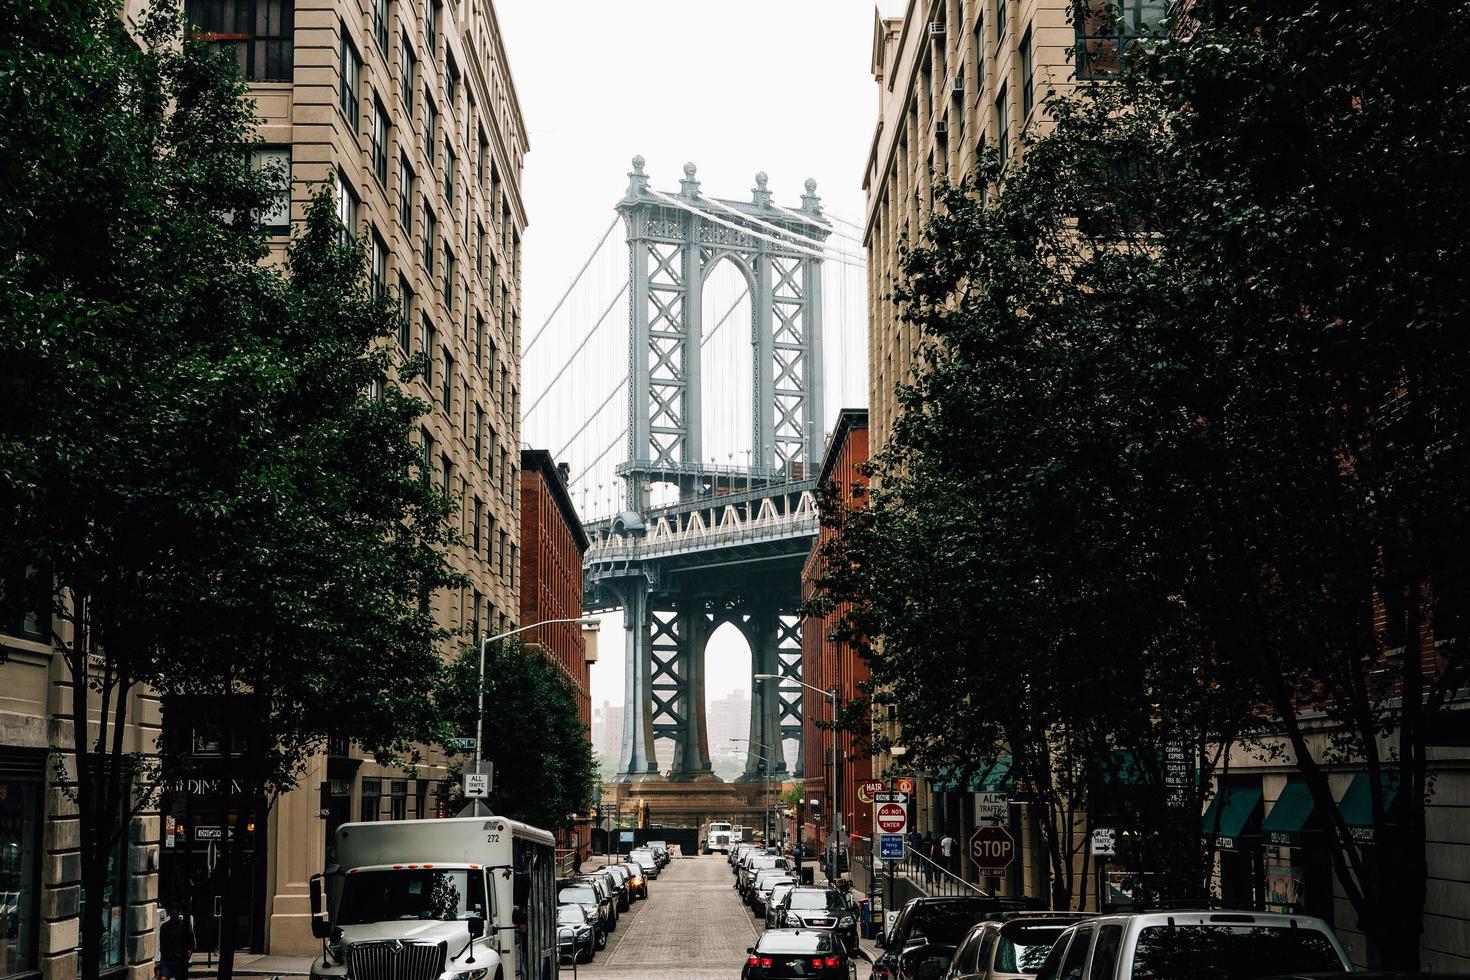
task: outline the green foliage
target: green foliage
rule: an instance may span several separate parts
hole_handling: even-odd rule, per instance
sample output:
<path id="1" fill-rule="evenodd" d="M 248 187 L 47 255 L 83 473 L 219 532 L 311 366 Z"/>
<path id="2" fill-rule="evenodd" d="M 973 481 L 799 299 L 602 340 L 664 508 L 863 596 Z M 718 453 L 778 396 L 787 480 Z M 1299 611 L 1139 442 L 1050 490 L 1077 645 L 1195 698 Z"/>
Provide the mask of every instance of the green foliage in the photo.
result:
<path id="1" fill-rule="evenodd" d="M 1321 764 L 1348 759 L 1367 768 L 1377 803 L 1375 856 L 1338 824 L 1332 834 L 1339 879 L 1388 964 L 1414 967 L 1423 905 L 1427 741 L 1470 668 L 1464 652 L 1470 448 L 1467 444 L 1467 198 L 1463 190 L 1469 130 L 1467 3 L 1409 0 L 1387 17 L 1379 4 L 1288 0 L 1246 5 L 1196 1 L 1181 36 L 1143 46 L 1120 80 L 1046 102 L 1052 127 L 1004 170 L 992 159 L 970 183 L 942 192 L 921 239 L 906 251 L 895 297 L 921 338 L 922 371 L 901 393 L 903 409 L 867 512 L 845 516 L 846 538 L 830 551 L 829 601 L 856 600 L 849 633 L 883 640 L 873 656 L 875 691 L 896 703 L 906 742 L 923 766 L 1012 753 L 1025 781 L 1070 803 L 1110 781 L 1096 772 L 1120 748 L 1146 761 L 1180 739 L 1207 749 L 1257 735 L 1296 758 L 1323 814 L 1337 813 Z M 1159 852 L 1134 856 L 1180 890 L 1202 880 L 1192 806 L 1171 819 L 1148 790 L 1130 819 L 1160 840 Z M 1297 721 L 1303 708 L 1322 711 L 1333 738 L 1322 753 Z M 1384 787 L 1403 785 L 1398 812 L 1383 812 Z"/>
<path id="2" fill-rule="evenodd" d="M 562 826 L 572 814 L 586 812 L 593 804 L 598 778 L 587 729 L 579 717 L 575 689 L 553 661 L 541 651 L 515 639 L 490 644 L 485 659 L 483 757 L 494 764 L 494 787 L 488 804 L 494 813 L 549 829 Z M 440 699 L 447 732 L 462 736 L 475 731 L 479 660 L 478 650 L 468 650 L 451 665 Z"/>

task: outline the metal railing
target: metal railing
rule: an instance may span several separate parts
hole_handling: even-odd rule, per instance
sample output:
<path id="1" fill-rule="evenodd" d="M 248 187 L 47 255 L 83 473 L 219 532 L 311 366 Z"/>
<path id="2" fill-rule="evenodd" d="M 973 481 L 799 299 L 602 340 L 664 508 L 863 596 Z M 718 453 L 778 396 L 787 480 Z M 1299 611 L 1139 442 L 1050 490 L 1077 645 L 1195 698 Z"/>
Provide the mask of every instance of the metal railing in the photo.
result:
<path id="1" fill-rule="evenodd" d="M 880 893 L 887 897 L 891 895 L 899 905 L 911 897 L 950 896 L 988 896 L 987 892 L 954 874 L 905 844 L 903 858 L 895 861 L 883 861 L 876 858 L 876 846 L 870 838 L 854 837 L 850 865 L 854 888 L 864 893 Z"/>

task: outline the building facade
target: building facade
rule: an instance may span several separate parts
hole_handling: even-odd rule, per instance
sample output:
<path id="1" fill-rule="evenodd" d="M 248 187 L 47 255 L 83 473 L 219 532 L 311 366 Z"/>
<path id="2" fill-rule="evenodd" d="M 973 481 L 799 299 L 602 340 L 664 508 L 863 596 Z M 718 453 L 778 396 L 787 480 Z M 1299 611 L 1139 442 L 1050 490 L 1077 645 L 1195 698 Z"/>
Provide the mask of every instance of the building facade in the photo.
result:
<path id="1" fill-rule="evenodd" d="M 412 387 L 432 408 L 420 423 L 424 470 L 459 502 L 460 545 L 452 549 L 449 562 L 468 584 L 433 597 L 435 618 L 458 635 L 443 651 L 448 658 L 486 632 L 513 628 L 520 619 L 519 579 L 521 247 L 526 220 L 521 191 L 526 132 L 493 0 L 184 0 L 189 23 L 238 61 L 263 122 L 252 161 L 286 167 L 275 209 L 261 217 L 279 258 L 316 190 L 330 186 L 344 224 L 365 243 L 373 287 L 396 297 L 403 315 L 394 342 L 404 355 L 423 355 L 427 369 Z M 308 879 L 328 863 L 333 832 L 342 822 L 444 815 L 447 795 L 445 759 L 431 758 L 411 773 L 377 764 L 344 740 L 334 740 L 298 788 L 278 799 L 254 841 L 250 890 L 239 929 L 243 948 L 280 954 L 313 953 L 320 944 L 310 936 Z M 210 833 L 211 786 L 181 786 L 165 798 L 163 820 L 173 827 L 175 846 L 164 849 L 161 893 L 198 911 L 211 907 L 205 834 Z"/>
<path id="2" fill-rule="evenodd" d="M 874 769 L 866 738 L 850 727 L 835 733 L 828 729 L 818 728 L 817 721 L 830 721 L 832 701 L 808 687 L 803 695 L 804 811 L 804 836 L 813 835 L 816 846 L 824 846 L 834 813 L 844 834 L 872 838 L 872 806 L 862 802 L 858 792 L 863 783 L 873 778 Z M 870 677 L 867 663 L 854 646 L 831 636 L 847 611 L 842 605 L 822 616 L 806 616 L 802 629 L 802 679 L 826 692 L 835 690 L 843 704 L 868 696 L 861 687 Z M 846 506 L 864 507 L 868 480 L 863 468 L 868 459 L 868 412 L 864 409 L 846 409 L 840 412 L 821 467 L 818 484 L 823 492 L 833 491 Z M 802 599 L 811 598 L 825 569 L 820 550 L 841 531 L 825 524 L 802 571 Z M 822 801 L 814 813 L 809 800 Z"/>

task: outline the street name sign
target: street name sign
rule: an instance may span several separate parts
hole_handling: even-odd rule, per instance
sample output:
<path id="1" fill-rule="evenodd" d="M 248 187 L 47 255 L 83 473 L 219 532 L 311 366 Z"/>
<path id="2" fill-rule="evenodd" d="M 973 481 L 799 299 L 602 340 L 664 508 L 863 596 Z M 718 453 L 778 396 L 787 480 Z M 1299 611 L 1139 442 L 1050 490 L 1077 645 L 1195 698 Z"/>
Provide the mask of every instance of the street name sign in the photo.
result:
<path id="1" fill-rule="evenodd" d="M 478 744 L 478 740 L 474 738 L 464 737 L 458 738 L 450 738 L 446 740 L 446 747 L 455 750 L 471 750 L 476 748 Z"/>
<path id="2" fill-rule="evenodd" d="M 910 798 L 909 794 L 900 792 L 880 791 L 872 794 L 872 802 L 879 803 L 890 803 L 907 804 Z"/>
<path id="3" fill-rule="evenodd" d="M 880 851 L 880 860 L 901 860 L 904 856 L 904 838 L 902 834 L 894 833 L 883 833 L 879 835 Z"/>
<path id="4" fill-rule="evenodd" d="M 999 793 L 977 793 L 975 798 L 976 808 L 976 819 L 980 821 L 987 821 L 997 824 L 1006 822 L 1008 818 L 1009 806 L 1009 799 L 1007 794 Z"/>
<path id="5" fill-rule="evenodd" d="M 882 834 L 900 835 L 906 830 L 908 817 L 907 809 L 904 805 L 894 802 L 878 803 L 875 808 L 875 823 Z"/>
<path id="6" fill-rule="evenodd" d="M 977 867 L 978 874 L 990 877 L 1002 877 L 1014 858 L 1014 840 L 1008 831 L 1000 827 L 981 827 L 975 831 L 970 840 L 970 855 Z"/>

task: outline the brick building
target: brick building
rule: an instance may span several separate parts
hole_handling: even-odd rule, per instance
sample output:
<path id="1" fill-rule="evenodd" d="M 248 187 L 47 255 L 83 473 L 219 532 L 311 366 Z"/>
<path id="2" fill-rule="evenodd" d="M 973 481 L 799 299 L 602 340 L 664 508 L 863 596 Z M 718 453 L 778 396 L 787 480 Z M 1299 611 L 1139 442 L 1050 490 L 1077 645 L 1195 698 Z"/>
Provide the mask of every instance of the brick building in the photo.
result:
<path id="1" fill-rule="evenodd" d="M 817 727 L 816 722 L 830 720 L 830 701 L 815 691 L 805 689 L 803 703 L 804 800 L 821 800 L 818 814 L 805 807 L 803 836 L 815 836 L 817 843 L 825 842 L 832 813 L 836 812 L 846 833 L 871 837 L 872 808 L 859 802 L 858 787 L 873 776 L 873 760 L 867 749 L 867 739 L 849 730 L 837 734 L 836 797 L 831 753 L 832 731 Z M 830 635 L 845 611 L 840 607 L 823 617 L 808 616 L 802 626 L 802 679 L 823 690 L 836 689 L 843 703 L 865 696 L 859 686 L 869 678 L 868 664 L 851 644 L 834 640 Z M 866 409 L 845 409 L 840 412 L 821 466 L 818 485 L 824 490 L 834 489 L 849 506 L 864 506 L 868 480 L 862 468 L 868 459 L 868 414 Z M 823 568 L 819 550 L 838 532 L 825 525 L 801 573 L 803 600 L 812 595 Z"/>

